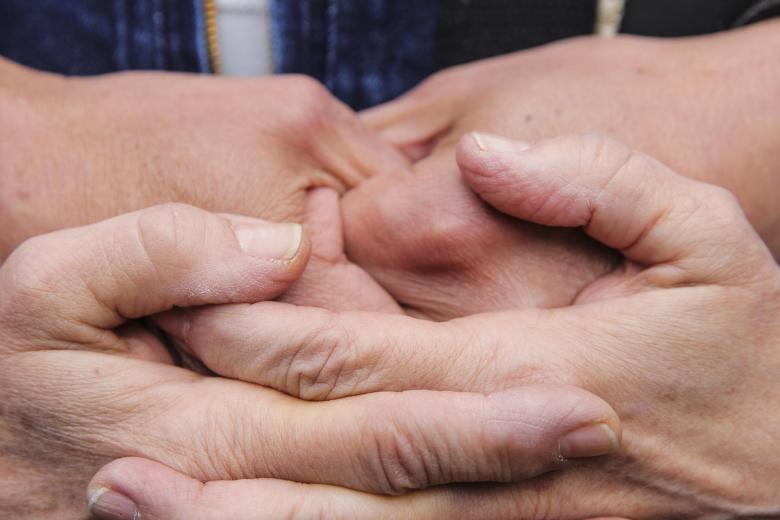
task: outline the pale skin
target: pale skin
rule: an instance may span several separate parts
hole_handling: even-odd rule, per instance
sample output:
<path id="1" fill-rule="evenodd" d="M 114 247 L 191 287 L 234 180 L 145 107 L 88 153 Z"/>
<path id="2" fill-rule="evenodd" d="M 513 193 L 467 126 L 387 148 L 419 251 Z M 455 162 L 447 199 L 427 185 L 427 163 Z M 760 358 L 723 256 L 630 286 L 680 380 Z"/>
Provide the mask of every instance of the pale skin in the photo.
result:
<path id="1" fill-rule="evenodd" d="M 68 79 L 31 71 L 0 60 L 0 109 L 7 121 L 0 142 L 0 218 L 4 230 L 0 252 L 2 260 L 25 238 L 59 228 L 92 222 L 114 214 L 169 200 L 194 203 L 214 211 L 228 211 L 281 220 L 306 221 L 312 248 L 305 274 L 299 280 L 300 260 L 282 273 L 286 282 L 247 297 L 261 300 L 284 292 L 283 299 L 337 309 L 353 308 L 400 312 L 399 307 L 378 285 L 342 254 L 337 194 L 372 174 L 405 169 L 407 160 L 368 131 L 354 115 L 311 80 L 299 76 L 243 81 L 176 75 L 133 73 L 83 79 Z M 32 518 L 77 516 L 85 507 L 79 491 L 101 463 L 120 454 L 163 452 L 159 460 L 189 468 L 203 479 L 213 470 L 238 477 L 248 471 L 256 477 L 272 468 L 236 460 L 237 439 L 225 441 L 223 452 L 210 446 L 222 433 L 210 422 L 235 423 L 238 435 L 244 435 L 239 417 L 277 418 L 281 430 L 298 428 L 287 421 L 301 412 L 257 388 L 263 398 L 232 398 L 215 386 L 212 398 L 201 399 L 191 405 L 219 412 L 199 413 L 183 401 L 180 412 L 199 433 L 186 440 L 166 437 L 167 422 L 157 422 L 135 415 L 123 405 L 111 406 L 117 395 L 134 395 L 140 403 L 161 401 L 152 382 L 157 377 L 181 378 L 182 386 L 164 391 L 175 402 L 189 392 L 191 372 L 134 364 L 126 358 L 94 360 L 94 381 L 70 371 L 74 363 L 53 353 L 27 372 L 7 358 L 3 367 L 5 396 L 13 392 L 21 401 L 8 401 L 1 510 Z M 135 324 L 120 327 L 118 334 L 145 359 L 171 365 L 172 360 L 148 332 Z M 401 471 L 382 483 L 379 475 L 362 483 L 387 492 L 421 484 L 408 480 Z M 617 422 L 601 400 L 589 417 L 555 426 L 570 430 L 600 419 Z M 557 465 L 557 433 L 538 441 L 542 465 Z M 144 438 L 94 427 L 97 416 L 107 415 L 118 420 L 138 421 L 121 427 Z M 528 394 L 527 406 L 545 402 L 544 395 L 562 403 L 561 418 L 582 393 L 573 388 L 575 400 L 569 402 L 560 395 Z M 323 464 L 337 481 L 355 473 L 337 468 L 356 453 L 350 452 Z M 16 302 L 4 316 L 25 315 L 24 304 L 37 309 L 45 302 L 5 295 Z M 274 442 L 260 430 L 258 442 L 266 446 L 244 444 L 247 458 L 255 460 Z M 292 440 L 285 447 L 307 457 L 322 450 L 322 438 L 303 451 Z M 106 409 L 85 409 L 80 403 L 103 393 Z M 212 468 L 197 462 L 203 449 L 214 452 Z M 297 472 L 301 462 L 290 459 L 274 470 Z M 256 401 L 256 414 L 235 408 L 238 402 Z M 68 348 L 83 349 L 82 337 L 67 339 Z M 36 350 L 41 338 L 16 339 Z M 331 477 L 300 474 L 295 478 L 319 481 Z M 70 267 L 76 280 L 90 268 L 85 262 L 79 272 Z M 61 309 L 50 308 L 46 319 L 62 316 Z M 67 388 L 76 393 L 71 400 L 59 400 Z M 42 386 L 40 381 L 59 380 L 62 386 Z M 103 380 L 106 373 L 116 375 L 115 385 Z M 183 453 L 171 453 L 168 447 L 184 445 Z M 137 336 L 156 345 L 151 351 Z M 52 258 L 43 246 L 36 254 Z M 15 258 L 34 248 L 27 244 Z M 388 410 L 389 404 L 376 403 L 377 409 Z M 74 288 L 57 286 L 64 295 Z M 196 421 L 213 415 L 206 425 Z M 432 435 L 435 427 L 420 426 Z M 398 414 L 407 407 L 401 399 Z"/>
<path id="2" fill-rule="evenodd" d="M 554 310 L 518 310 L 484 314 L 440 323 L 372 313 L 338 313 L 277 303 L 223 306 L 169 313 L 159 320 L 161 325 L 216 372 L 309 398 L 355 396 L 387 388 L 490 391 L 520 384 L 554 383 L 580 386 L 607 399 L 622 417 L 624 445 L 618 454 L 577 464 L 526 483 L 470 489 L 438 488 L 389 499 L 332 488 L 271 481 L 200 483 L 151 461 L 127 459 L 110 464 L 94 477 L 88 493 L 116 491 L 147 518 L 218 518 L 224 510 L 235 518 L 326 516 L 336 518 L 479 518 L 574 519 L 599 517 L 644 518 L 773 518 L 780 514 L 780 462 L 767 453 L 780 437 L 780 269 L 728 190 L 680 177 L 660 162 L 601 136 L 574 136 L 527 144 L 487 135 L 465 137 L 458 149 L 458 161 L 467 182 L 487 203 L 516 218 L 548 226 L 581 227 L 591 238 L 621 253 L 621 267 L 587 286 L 573 306 Z M 222 370 L 222 362 L 241 370 Z"/>
<path id="3" fill-rule="evenodd" d="M 83 78 L 66 78 L 27 69 L 0 58 L 0 114 L 5 122 L 0 129 L 0 241 L 0 262 L 26 238 L 54 230 L 91 223 L 119 214 L 167 202 L 188 203 L 211 211 L 232 213 L 279 221 L 305 222 L 308 190 L 325 186 L 342 193 L 373 174 L 387 174 L 405 169 L 408 162 L 394 149 L 381 141 L 358 120 L 355 114 L 312 79 L 293 75 L 259 79 L 231 79 L 181 74 L 135 72 Z M 326 246 L 322 255 L 316 246 L 310 267 L 288 300 L 311 304 L 398 312 L 390 296 L 342 255 L 332 253 L 327 238 L 315 242 Z M 339 299 L 332 286 L 322 287 L 324 275 L 339 282 Z"/>
<path id="4" fill-rule="evenodd" d="M 776 65 L 780 20 L 770 20 L 741 30 L 703 37 L 669 40 L 622 37 L 607 41 L 585 37 L 443 71 L 398 100 L 363 114 L 361 123 L 314 81 L 299 76 L 241 81 L 179 75 L 133 73 L 86 79 L 66 79 L 21 68 L 0 59 L 0 111 L 9 123 L 0 130 L 0 223 L 6 231 L 0 238 L 0 259 L 24 238 L 42 232 L 85 223 L 162 202 L 184 202 L 208 209 L 282 220 L 303 219 L 306 188 L 325 185 L 341 190 L 361 184 L 344 202 L 347 251 L 404 306 L 418 315 L 444 319 L 479 311 L 528 306 L 552 307 L 570 303 L 578 290 L 612 267 L 613 258 L 579 233 L 552 232 L 510 222 L 486 210 L 460 181 L 453 154 L 454 144 L 464 133 L 479 129 L 528 140 L 581 131 L 606 133 L 665 162 L 682 174 L 724 186 L 736 194 L 752 223 L 776 254 L 780 244 L 780 184 L 776 178 L 780 156 L 778 140 L 780 73 Z M 296 303 L 398 312 L 388 296 L 361 274 L 344 278 L 345 294 L 333 299 L 334 285 L 322 288 L 317 250 L 311 273 L 291 297 Z M 370 129 L 415 160 L 414 167 L 374 136 Z M 443 248 L 460 250 L 458 258 L 436 254 Z M 486 264 L 480 252 L 488 250 L 494 260 Z M 496 286 L 496 273 L 512 272 Z"/>
<path id="5" fill-rule="evenodd" d="M 418 316 L 446 319 L 489 310 L 511 309 L 519 306 L 552 307 L 570 304 L 582 288 L 614 267 L 612 257 L 577 230 L 547 230 L 528 223 L 519 224 L 488 210 L 462 180 L 453 152 L 459 139 L 472 130 L 486 131 L 531 142 L 564 134 L 596 132 L 611 136 L 666 163 L 680 174 L 727 188 L 735 194 L 749 219 L 778 259 L 780 254 L 780 70 L 776 59 L 780 43 L 780 20 L 771 20 L 741 30 L 693 38 L 659 39 L 622 36 L 614 39 L 581 38 L 457 67 L 438 73 L 401 98 L 361 114 L 366 124 L 413 159 L 412 175 L 403 171 L 370 179 L 348 193 L 343 202 L 347 254 L 380 282 L 399 302 Z"/>
<path id="6" fill-rule="evenodd" d="M 561 467 L 564 458 L 588 457 L 613 452 L 619 446 L 620 424 L 613 410 L 601 399 L 579 388 L 553 385 L 524 386 L 492 393 L 452 392 L 383 392 L 314 404 L 265 387 L 229 379 L 203 376 L 175 365 L 160 337 L 138 320 L 171 309 L 272 299 L 291 286 L 304 270 L 311 244 L 297 224 L 275 224 L 243 216 L 210 213 L 190 206 L 167 204 L 120 216 L 93 225 L 40 235 L 19 246 L 0 269 L 0 392 L 3 412 L 0 418 L 0 510 L 5 515 L 27 518 L 81 518 L 87 514 L 82 490 L 96 470 L 111 459 L 129 456 L 146 456 L 199 480 L 270 478 L 334 484 L 376 493 L 397 494 L 428 486 L 459 481 L 518 481 Z M 603 436 L 599 444 L 591 442 L 594 434 Z"/>
<path id="7" fill-rule="evenodd" d="M 362 179 L 379 167 L 384 179 L 394 172 L 408 168 L 405 162 L 371 137 L 364 129 L 349 122 L 344 132 L 333 132 L 328 124 L 310 137 L 307 130 L 318 128 L 317 121 L 332 121 L 329 110 L 319 111 L 332 104 L 320 87 L 300 78 L 287 78 L 274 89 L 268 88 L 277 97 L 282 93 L 293 92 L 292 99 L 285 107 L 298 106 L 296 100 L 320 100 L 311 103 L 310 108 L 295 113 L 302 116 L 299 122 L 294 116 L 292 122 L 282 121 L 267 127 L 267 134 L 288 135 L 293 144 L 285 145 L 286 138 L 265 141 L 266 133 L 254 128 L 258 115 L 247 109 L 246 99 L 252 98 L 266 125 L 268 111 L 258 107 L 265 82 L 225 82 L 217 86 L 204 78 L 191 79 L 185 76 L 139 75 L 132 74 L 98 80 L 67 81 L 69 92 L 85 93 L 69 99 L 83 99 L 74 105 L 83 109 L 57 117 L 65 91 L 55 90 L 53 95 L 50 86 L 55 83 L 63 85 L 61 78 L 48 77 L 44 82 L 37 74 L 33 80 L 30 71 L 22 73 L 5 68 L 0 81 L 2 95 L 10 94 L 28 108 L 41 105 L 40 111 L 24 110 L 20 113 L 14 105 L 3 104 L 0 109 L 14 124 L 3 127 L 10 131 L 0 141 L 3 158 L 16 157 L 16 161 L 5 161 L 0 164 L 0 191 L 3 195 L 3 202 L 0 206 L 5 229 L 12 229 L 15 233 L 3 235 L 5 255 L 26 236 L 60 227 L 91 222 L 110 215 L 167 200 L 176 200 L 198 204 L 212 210 L 236 212 L 276 219 L 290 218 L 294 220 L 304 220 L 307 199 L 304 195 L 307 188 L 323 185 L 330 186 L 340 191 L 355 184 L 350 178 Z M 478 311 L 527 305 L 557 306 L 571 302 L 576 294 L 612 267 L 611 258 L 602 256 L 604 249 L 579 237 L 575 242 L 585 246 L 572 250 L 570 237 L 554 240 L 533 235 L 531 242 L 517 243 L 514 238 L 527 238 L 526 227 L 501 224 L 503 230 L 491 256 L 516 260 L 514 250 L 527 253 L 518 265 L 508 264 L 507 271 L 539 271 L 539 275 L 526 275 L 528 280 L 540 282 L 537 293 L 531 298 L 513 300 L 500 292 L 475 294 L 476 281 L 489 279 L 492 273 L 503 268 L 498 262 L 490 272 L 483 271 L 480 263 L 474 263 L 474 255 L 467 257 L 466 265 L 476 276 L 458 275 L 464 281 L 461 291 L 475 297 L 462 303 L 455 301 L 451 308 L 428 307 L 435 312 L 420 312 L 417 304 L 417 314 L 442 319 Z M 775 97 L 762 95 L 759 87 L 775 85 L 770 81 L 749 82 L 753 103 L 747 107 L 760 108 L 753 111 L 743 109 L 739 114 L 754 114 L 722 127 L 742 129 L 742 133 L 726 136 L 734 139 L 747 136 L 758 140 L 748 146 L 753 152 L 751 159 L 762 164 L 739 162 L 746 158 L 738 153 L 746 148 L 745 142 L 731 140 L 732 146 L 723 146 L 724 139 L 712 146 L 712 150 L 731 154 L 710 164 L 698 160 L 698 165 L 719 166 L 710 170 L 720 175 L 724 172 L 751 172 L 751 182 L 721 182 L 735 189 L 753 222 L 759 227 L 765 240 L 771 241 L 772 209 L 773 183 L 768 183 L 766 166 L 773 156 L 772 142 L 756 138 L 772 133 L 773 109 L 770 103 Z M 345 301 L 352 307 L 398 312 L 394 302 L 377 286 L 344 257 L 340 247 L 333 247 L 330 240 L 318 240 L 313 235 L 312 242 L 325 244 L 327 252 L 323 254 L 315 253 L 318 260 L 325 260 L 325 268 L 330 269 L 334 263 L 346 272 L 346 282 L 320 286 L 323 276 L 310 277 L 289 296 L 295 301 L 338 309 Z M 483 106 L 473 114 L 485 115 L 484 119 L 473 115 L 459 119 L 450 111 L 443 112 L 455 125 L 429 162 L 424 161 L 415 165 L 415 172 L 423 173 L 422 164 L 428 164 L 434 184 L 436 165 L 446 165 L 440 169 L 456 173 L 452 159 L 453 144 L 462 133 L 476 127 L 498 130 L 518 137 L 517 131 L 500 125 L 501 119 L 490 113 L 489 106 Z M 622 127 L 617 133 L 639 148 L 655 152 L 684 173 L 699 176 L 673 157 L 684 157 L 685 148 L 671 146 L 666 142 L 656 143 L 646 135 L 635 136 Z M 568 118 L 537 117 L 535 121 L 554 121 L 553 128 L 543 129 L 542 135 L 551 135 L 560 131 L 580 129 L 588 121 L 598 121 L 594 114 L 584 111 L 589 106 L 579 103 L 573 109 L 582 110 L 579 116 Z M 407 146 L 386 132 L 380 117 L 367 114 L 365 120 L 415 160 L 430 152 L 429 146 Z M 625 122 L 624 113 L 629 107 L 616 114 L 601 110 L 606 114 L 602 130 L 609 131 L 613 125 Z M 738 64 L 751 65 L 753 70 L 765 70 L 758 67 L 766 56 L 755 54 L 747 63 L 735 52 L 734 69 Z M 23 156 L 15 155 L 25 147 L 10 146 L 18 136 L 24 137 L 19 141 L 39 144 L 33 152 Z M 534 261 L 534 255 L 529 253 L 529 243 L 536 250 L 555 254 L 556 262 Z M 495 219 L 495 213 L 482 213 L 482 206 L 476 205 L 475 220 L 466 223 L 473 229 L 485 222 L 485 215 Z M 430 113 L 421 110 L 419 118 L 408 110 L 397 110 L 415 127 Z M 346 206 L 348 238 L 360 235 L 350 231 L 363 215 L 349 216 L 349 200 Z M 24 194 L 29 184 L 52 191 L 25 200 Z M 163 150 L 158 154 L 151 154 L 138 164 L 139 155 L 132 152 L 140 147 Z M 431 301 L 411 268 L 410 287 Z M 258 164 L 273 165 L 266 170 L 276 173 L 268 178 L 252 175 Z M 202 128 L 205 134 L 195 134 L 195 142 L 208 143 L 206 154 L 201 148 L 192 148 L 192 128 Z M 42 121 L 49 119 L 60 124 L 24 126 L 19 122 L 23 120 Z M 744 187 L 749 187 L 750 193 L 768 197 L 752 206 L 750 196 L 745 196 Z M 334 285 L 340 288 L 353 287 L 344 297 L 332 298 Z M 165 92 L 169 88 L 149 88 L 150 84 L 159 82 L 157 87 L 168 86 L 175 87 L 170 94 L 157 98 L 151 93 Z M 131 99 L 119 95 L 106 101 L 99 95 L 108 91 L 129 94 Z M 331 205 L 332 195 L 320 195 L 313 205 Z M 216 98 L 225 102 L 203 117 L 203 107 L 211 106 Z M 185 109 L 175 118 L 167 116 L 171 107 L 183 105 Z M 375 223 L 378 236 L 389 228 L 388 224 L 377 219 Z M 334 143 L 326 139 L 326 146 L 318 147 L 324 136 L 331 137 L 335 134 L 344 138 Z M 739 36 L 745 41 L 752 41 L 745 35 L 757 33 L 742 30 L 729 38 Z M 563 273 L 572 277 L 556 277 L 561 262 L 569 266 Z M 692 123 L 700 122 L 698 118 L 678 117 L 675 122 Z M 499 300 L 496 307 L 478 307 L 491 300 L 494 295 Z M 565 55 L 562 50 L 557 53 L 548 53 L 540 62 Z M 99 124 L 92 125 L 91 119 L 96 114 L 104 114 L 105 120 L 99 120 Z M 694 131 L 688 131 L 683 128 L 678 134 L 687 137 L 699 135 Z M 360 241 L 348 240 L 356 257 Z M 162 127 L 165 131 L 161 134 L 150 133 L 147 127 Z M 364 261 L 373 274 L 377 273 L 369 256 Z M 210 128 L 221 121 L 219 114 L 228 114 L 223 123 L 215 125 L 218 131 L 211 132 Z M 577 82 L 560 80 L 548 83 L 564 86 Z M 175 148 L 168 158 L 172 142 L 182 143 L 183 149 Z M 147 123 L 152 116 L 163 118 L 154 125 Z M 392 282 L 387 286 L 394 295 L 400 294 Z M 133 94 L 138 84 L 143 84 L 142 95 Z M 438 82 L 437 90 L 449 84 L 458 81 Z M 62 153 L 39 154 L 41 148 Z M 414 301 L 400 299 L 403 304 L 415 307 Z M 197 181 L 186 174 L 191 171 L 198 172 Z M 503 107 L 517 106 L 518 101 L 513 99 Z M 313 389 L 314 394 L 328 388 L 327 382 L 319 389 Z M 704 179 L 711 168 L 700 168 Z M 543 274 L 548 272 L 553 282 L 547 283 Z M 766 76 L 758 75 L 772 81 L 771 67 Z M 270 153 L 277 150 L 289 151 L 286 155 Z M 84 187 L 95 190 L 91 193 L 81 193 Z M 643 53 L 650 56 L 649 47 L 643 47 Z M 711 127 L 711 120 L 705 119 L 705 128 Z M 431 283 L 432 293 L 436 297 L 436 285 Z M 442 94 L 441 99 L 460 99 Z M 475 242 L 483 246 L 482 237 L 478 236 Z M 116 178 L 106 175 L 107 171 L 118 174 Z M 315 290 L 306 290 L 307 284 L 313 284 Z M 740 46 L 722 44 L 732 50 Z M 69 137 L 60 143 L 57 139 L 64 135 Z M 410 230 L 419 228 L 398 223 Z M 95 179 L 106 180 L 105 184 L 95 183 Z M 530 132 L 525 138 L 539 137 Z M 525 112 L 517 110 L 516 115 L 525 116 Z M 344 115 L 342 107 L 334 113 Z M 533 107 L 546 106 L 537 101 Z M 99 155 L 92 154 L 93 150 L 102 150 Z M 452 71 L 451 80 L 460 71 Z M 387 108 L 393 114 L 397 106 Z M 401 263 L 401 272 L 409 267 Z M 477 303 L 476 307 L 469 308 L 465 305 Z M 752 40 L 766 41 L 766 36 Z M 424 237 L 416 243 L 427 243 Z M 350 142 L 359 144 L 350 149 Z M 326 230 L 325 237 L 334 236 Z M 367 158 L 364 150 L 372 151 Z M 594 76 L 604 76 L 600 70 Z M 708 179 L 720 182 L 720 177 Z M 755 29 L 771 26 L 762 24 Z M 294 186 L 289 193 L 285 187 Z M 608 99 L 613 102 L 615 92 Z M 119 184 L 120 190 L 111 189 Z M 480 76 L 490 76 L 481 71 Z M 258 141 L 266 146 L 256 146 Z M 75 89 L 74 84 L 84 85 Z M 564 91 L 560 99 L 566 99 Z M 351 121 L 347 114 L 343 119 Z M 390 270 L 398 269 L 390 264 Z M 38 157 L 30 162 L 29 157 Z M 147 175 L 150 170 L 156 175 Z M 299 171 L 305 174 L 298 178 Z M 536 258 L 545 258 L 541 253 Z M 659 131 L 657 135 L 668 135 Z M 269 200 L 262 197 L 272 195 Z M 576 292 L 571 288 L 578 285 Z M 574 113 L 567 110 L 563 114 Z"/>

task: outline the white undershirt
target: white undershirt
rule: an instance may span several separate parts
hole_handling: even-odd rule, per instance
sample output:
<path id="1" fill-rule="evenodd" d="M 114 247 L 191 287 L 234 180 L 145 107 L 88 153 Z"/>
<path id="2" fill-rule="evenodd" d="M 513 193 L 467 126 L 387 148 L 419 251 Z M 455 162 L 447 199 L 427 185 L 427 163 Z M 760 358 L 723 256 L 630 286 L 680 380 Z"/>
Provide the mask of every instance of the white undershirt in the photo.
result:
<path id="1" fill-rule="evenodd" d="M 222 73 L 226 75 L 250 76 L 271 74 L 273 70 L 270 22 L 270 0 L 216 0 L 217 14 L 217 27 Z"/>

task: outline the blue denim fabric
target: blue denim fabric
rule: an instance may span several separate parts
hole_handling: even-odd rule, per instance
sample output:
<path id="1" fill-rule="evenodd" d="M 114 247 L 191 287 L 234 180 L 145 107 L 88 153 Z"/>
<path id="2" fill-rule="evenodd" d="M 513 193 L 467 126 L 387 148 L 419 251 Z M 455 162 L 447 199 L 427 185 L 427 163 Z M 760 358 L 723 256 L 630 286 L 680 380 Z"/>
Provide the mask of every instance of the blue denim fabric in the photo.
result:
<path id="1" fill-rule="evenodd" d="M 355 108 L 363 108 L 397 97 L 436 70 L 435 49 L 440 0 L 271 0 L 273 49 L 276 72 L 308 74 L 320 80 L 338 97 Z M 209 72 L 209 60 L 205 40 L 203 0 L 0 0 L 0 55 L 35 68 L 71 75 L 95 74 L 132 69 L 146 69 Z M 632 0 L 627 3 L 624 31 L 642 34 L 691 34 L 718 30 L 730 26 L 737 14 L 752 6 L 738 21 L 738 25 L 780 13 L 776 0 L 664 0 Z M 516 31 L 526 30 L 519 20 Z M 484 0 L 483 8 L 491 7 L 488 0 Z"/>
<path id="2" fill-rule="evenodd" d="M 412 87 L 434 71 L 434 45 L 438 14 L 438 0 L 272 0 L 272 33 L 275 70 L 282 73 L 305 73 L 318 79 L 336 96 L 354 108 L 359 109 L 394 98 Z"/>
<path id="3" fill-rule="evenodd" d="M 190 71 L 195 72 L 208 71 L 208 57 L 205 49 L 201 0 L 0 0 L 0 54 L 10 59 L 34 68 L 72 75 L 86 75 L 133 69 Z"/>
<path id="4" fill-rule="evenodd" d="M 0 55 L 31 67 L 69 75 L 84 75 L 136 69 L 209 72 L 209 63 L 205 40 L 203 0 L 0 0 Z M 319 79 L 338 97 L 355 108 L 362 108 L 396 97 L 432 73 L 438 0 L 272 0 L 273 49 L 277 72 L 304 73 Z"/>

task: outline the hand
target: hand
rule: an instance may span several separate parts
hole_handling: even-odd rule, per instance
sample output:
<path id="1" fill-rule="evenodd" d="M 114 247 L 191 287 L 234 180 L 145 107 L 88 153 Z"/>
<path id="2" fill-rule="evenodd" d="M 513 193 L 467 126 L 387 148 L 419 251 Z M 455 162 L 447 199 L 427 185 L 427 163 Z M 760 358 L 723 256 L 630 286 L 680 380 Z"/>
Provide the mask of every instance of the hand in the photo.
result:
<path id="1" fill-rule="evenodd" d="M 570 303 L 580 289 L 611 268 L 609 256 L 572 231 L 543 232 L 531 224 L 513 226 L 482 207 L 462 183 L 454 158 L 455 144 L 470 131 L 488 131 L 528 141 L 566 134 L 599 131 L 658 158 L 686 176 L 724 186 L 736 194 L 750 221 L 780 259 L 780 148 L 778 138 L 780 75 L 775 59 L 780 43 L 780 21 L 773 20 L 741 30 L 706 37 L 669 40 L 628 37 L 610 39 L 580 38 L 442 71 L 399 99 L 364 113 L 365 122 L 416 161 L 411 176 L 404 173 L 373 178 L 345 197 L 344 209 L 348 254 L 415 314 L 444 319 L 482 311 L 527 306 L 555 307 Z"/>
<path id="2" fill-rule="evenodd" d="M 305 398 L 338 398 L 380 390 L 427 389 L 490 392 L 524 383 L 579 385 L 614 405 L 624 424 L 621 454 L 576 465 L 528 483 L 475 489 L 437 489 L 390 501 L 315 487 L 305 505 L 330 516 L 390 515 L 431 518 L 585 518 L 611 515 L 632 518 L 675 518 L 772 517 L 780 515 L 780 461 L 766 454 L 780 434 L 780 269 L 728 191 L 676 175 L 659 162 L 601 137 L 561 138 L 530 145 L 483 135 L 482 146 L 467 136 L 458 151 L 458 160 L 471 187 L 493 206 L 518 218 L 549 226 L 580 227 L 592 238 L 622 253 L 622 267 L 590 284 L 578 297 L 575 306 L 553 310 L 532 309 L 486 314 L 439 323 L 368 313 L 337 313 L 276 303 L 228 306 L 167 314 L 161 325 L 219 374 L 264 384 Z M 273 488 L 262 482 L 218 483 L 193 500 L 199 484 L 182 481 L 183 496 L 165 497 L 138 482 L 144 463 L 110 466 L 93 481 L 122 491 L 152 518 L 176 517 L 178 510 L 194 514 L 188 518 L 208 518 L 209 506 L 225 502 L 234 489 L 241 508 L 267 502 Z M 273 503 L 290 509 L 301 502 L 301 489 L 290 488 Z M 180 476 L 157 468 L 154 477 L 173 483 L 181 482 Z M 605 439 L 595 428 L 580 441 L 597 445 Z"/>
<path id="3" fill-rule="evenodd" d="M 115 215 L 164 202 L 183 202 L 217 212 L 226 212 L 280 221 L 302 222 L 306 214 L 307 190 L 323 186 L 342 191 L 374 173 L 392 172 L 406 167 L 406 161 L 359 122 L 355 115 L 313 80 L 300 76 L 284 76 L 255 80 L 238 80 L 179 74 L 137 73 L 66 79 L 25 69 L 0 60 L 0 109 L 5 121 L 0 133 L 0 263 L 23 239 L 49 231 L 94 222 Z M 338 295 L 317 293 L 319 277 L 307 274 L 294 292 L 299 303 L 322 304 L 326 297 L 343 309 L 346 301 L 354 308 L 385 310 L 392 299 L 347 263 L 345 258 L 315 252 L 312 270 L 334 272 L 334 277 L 350 276 L 339 287 L 360 289 Z"/>
<path id="4" fill-rule="evenodd" d="M 271 299 L 287 288 L 302 273 L 310 248 L 298 225 L 276 225 L 246 217 L 214 214 L 188 206 L 166 204 L 92 225 L 33 238 L 21 245 L 0 269 L 0 476 L 0 517 L 74 518 L 86 511 L 81 492 L 94 471 L 114 457 L 141 456 L 163 463 L 195 479 L 210 480 L 266 477 L 341 485 L 368 491 L 394 493 L 449 481 L 516 481 L 559 466 L 559 439 L 597 422 L 619 434 L 619 422 L 610 407 L 599 398 L 575 388 L 539 386 L 486 394 L 439 392 L 379 393 L 324 403 L 307 403 L 272 390 L 241 382 L 202 376 L 173 364 L 167 347 L 138 320 L 168 309 Z M 587 445 L 580 456 L 598 455 Z"/>
<path id="5" fill-rule="evenodd" d="M 465 183 L 455 161 L 453 149 L 443 149 L 414 165 L 412 174 L 403 171 L 390 175 L 380 175 L 364 182 L 343 196 L 344 230 L 349 258 L 370 273 L 403 307 L 408 315 L 443 320 L 489 311 L 529 307 L 546 308 L 570 305 L 583 288 L 615 268 L 618 259 L 611 251 L 592 240 L 579 230 L 546 228 L 532 223 L 516 221 L 490 208 Z"/>
<path id="6" fill-rule="evenodd" d="M 306 204 L 307 213 L 305 219 L 312 245 L 310 261 L 302 277 L 287 291 L 281 296 L 279 300 L 304 305 L 315 306 L 335 310 L 368 310 L 393 314 L 402 314 L 401 309 L 396 301 L 369 275 L 346 257 L 344 250 L 343 228 L 338 193 L 330 188 L 316 188 L 308 192 Z"/>

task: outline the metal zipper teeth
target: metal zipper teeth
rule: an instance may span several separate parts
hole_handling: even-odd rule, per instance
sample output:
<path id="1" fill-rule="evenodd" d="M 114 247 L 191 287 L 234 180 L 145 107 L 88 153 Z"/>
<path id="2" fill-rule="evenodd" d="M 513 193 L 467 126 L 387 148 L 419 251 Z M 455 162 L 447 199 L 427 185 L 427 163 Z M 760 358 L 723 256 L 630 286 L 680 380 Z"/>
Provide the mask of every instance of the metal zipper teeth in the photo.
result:
<path id="1" fill-rule="evenodd" d="M 270 4 L 272 0 L 266 0 L 265 8 L 269 10 L 268 17 L 267 15 L 268 24 L 267 26 L 268 30 L 267 45 L 266 49 L 269 67 L 268 73 L 273 75 L 275 72 L 275 68 L 273 28 L 273 17 L 270 12 L 272 8 Z"/>
<path id="2" fill-rule="evenodd" d="M 205 17 L 206 37 L 210 64 L 212 71 L 216 74 L 221 74 L 222 70 L 220 58 L 220 53 L 218 36 L 217 17 L 217 8 L 215 0 L 203 0 L 204 6 Z"/>

